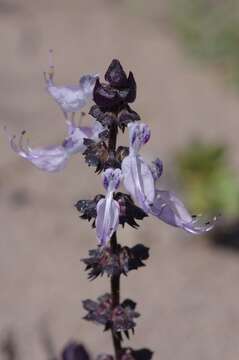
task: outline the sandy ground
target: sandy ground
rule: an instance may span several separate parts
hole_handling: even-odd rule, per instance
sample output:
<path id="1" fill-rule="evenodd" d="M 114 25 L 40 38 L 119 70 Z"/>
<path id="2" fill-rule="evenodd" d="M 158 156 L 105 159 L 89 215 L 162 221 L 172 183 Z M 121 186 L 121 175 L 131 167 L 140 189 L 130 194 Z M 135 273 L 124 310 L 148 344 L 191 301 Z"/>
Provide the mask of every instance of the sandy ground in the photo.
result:
<path id="1" fill-rule="evenodd" d="M 134 16 L 132 9 L 126 1 L 81 0 L 75 1 L 54 0 L 37 2 L 20 0 L 15 1 L 0 1 L 0 41 L 1 45 L 0 74 L 1 83 L 0 90 L 1 127 L 6 124 L 10 132 L 15 133 L 26 128 L 30 135 L 31 143 L 35 145 L 55 143 L 63 139 L 65 130 L 62 114 L 45 92 L 42 73 L 47 68 L 47 50 L 54 47 L 57 79 L 60 83 L 76 83 L 81 75 L 88 72 L 103 72 L 113 57 L 118 57 L 127 69 L 133 70 L 138 83 L 138 97 L 134 107 L 150 125 L 152 130 L 152 142 L 144 149 L 144 154 L 148 159 L 159 155 L 164 161 L 166 175 L 162 182 L 167 183 L 167 174 L 173 174 L 170 158 L 174 151 L 196 134 L 207 140 L 222 140 L 230 143 L 232 151 L 232 161 L 235 167 L 239 165 L 238 121 L 239 117 L 239 98 L 233 91 L 225 87 L 222 81 L 208 69 L 200 69 L 185 58 L 173 35 L 164 30 L 163 23 L 152 23 L 143 16 Z M 84 312 L 81 306 L 81 300 L 90 297 L 94 298 L 109 289 L 107 278 L 88 283 L 80 261 L 95 244 L 95 235 L 87 223 L 80 220 L 73 206 L 78 199 L 94 195 L 98 191 L 102 191 L 100 178 L 78 157 L 72 159 L 63 173 L 50 175 L 39 171 L 11 152 L 2 130 L 0 145 L 0 219 L 1 227 L 0 250 L 0 338 L 10 329 L 14 332 L 22 359 L 44 360 L 46 356 L 42 342 L 42 335 L 46 330 L 51 334 L 57 353 L 69 339 L 75 338 L 85 342 L 94 354 L 100 351 L 112 352 L 110 336 L 82 319 Z M 170 228 L 154 219 L 146 219 L 138 232 L 128 228 L 118 233 L 121 243 L 134 244 L 142 241 L 151 248 L 151 257 L 147 267 L 138 272 L 132 272 L 127 279 L 122 279 L 122 297 L 130 297 L 137 301 L 142 314 L 131 345 L 135 347 L 151 347 L 155 352 L 154 359 L 173 360 L 236 360 L 239 355 L 239 323 L 238 288 L 239 268 L 237 254 L 216 249 L 205 240 L 197 238 L 193 240 L 179 230 Z"/>

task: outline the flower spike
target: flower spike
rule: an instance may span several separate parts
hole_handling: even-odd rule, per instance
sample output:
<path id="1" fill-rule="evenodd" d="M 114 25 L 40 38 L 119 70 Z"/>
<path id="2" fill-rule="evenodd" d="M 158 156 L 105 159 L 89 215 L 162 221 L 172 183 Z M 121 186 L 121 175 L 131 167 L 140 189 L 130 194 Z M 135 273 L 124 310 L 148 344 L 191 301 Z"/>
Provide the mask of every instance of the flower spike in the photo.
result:
<path id="1" fill-rule="evenodd" d="M 163 172 L 163 162 L 158 158 L 149 165 L 140 154 L 141 147 L 150 140 L 150 130 L 148 125 L 140 122 L 140 116 L 128 105 L 135 101 L 137 90 L 136 82 L 132 72 L 126 73 L 119 60 L 113 59 L 104 77 L 105 82 L 100 82 L 98 75 L 85 75 L 81 77 L 78 84 L 74 86 L 56 86 L 54 80 L 53 50 L 49 50 L 49 70 L 44 75 L 47 90 L 64 113 L 67 127 L 67 134 L 62 143 L 54 146 L 31 148 L 23 130 L 18 140 L 13 136 L 8 136 L 11 148 L 16 153 L 27 160 L 40 169 L 49 172 L 61 171 L 66 165 L 68 160 L 73 154 L 82 153 L 87 164 L 95 167 L 97 173 L 102 173 L 102 181 L 106 194 L 99 194 L 89 200 L 81 199 L 74 205 L 80 213 L 80 217 L 90 222 L 96 233 L 98 245 L 96 249 L 90 250 L 87 258 L 82 259 L 90 280 L 106 274 L 110 279 L 111 292 L 98 297 L 96 302 L 89 299 L 83 301 L 83 307 L 87 312 L 83 319 L 103 325 L 105 331 L 110 329 L 114 348 L 114 357 L 108 354 L 101 354 L 93 359 L 100 360 L 151 360 L 153 355 L 152 351 L 146 348 L 135 350 L 122 344 L 125 336 L 128 340 L 130 333 L 134 334 L 137 319 L 140 315 L 136 310 L 136 303 L 128 298 L 121 303 L 120 284 L 121 276 L 145 266 L 145 261 L 149 256 L 149 248 L 141 244 L 130 247 L 119 244 L 117 238 L 117 231 L 120 224 L 123 228 L 127 224 L 136 229 L 139 227 L 138 220 L 143 220 L 147 215 L 152 215 L 170 225 L 184 230 L 193 234 L 203 234 L 211 230 L 215 226 L 216 218 L 211 221 L 203 222 L 202 218 L 190 214 L 182 202 L 173 192 L 157 189 L 157 183 Z M 81 343 L 73 341 L 65 346 L 61 355 L 61 360 L 89 360 L 93 358 Z M 74 116 L 92 98 L 95 104 L 91 108 L 89 113 L 94 119 L 93 125 L 89 127 L 84 127 L 74 122 Z M 129 147 L 119 146 L 117 137 L 119 128 L 123 133 L 127 127 L 129 132 Z M 119 192 L 121 178 L 128 193 Z"/>
<path id="2" fill-rule="evenodd" d="M 107 192 L 105 198 L 100 200 L 97 204 L 97 215 L 95 225 L 96 223 L 96 232 L 98 241 L 101 246 L 106 246 L 112 235 L 116 231 L 119 224 L 120 207 L 117 201 L 113 199 L 113 194 L 115 190 L 119 187 L 121 178 L 121 169 L 116 169 L 109 168 L 103 172 L 102 176 L 103 180 L 103 184 Z"/>

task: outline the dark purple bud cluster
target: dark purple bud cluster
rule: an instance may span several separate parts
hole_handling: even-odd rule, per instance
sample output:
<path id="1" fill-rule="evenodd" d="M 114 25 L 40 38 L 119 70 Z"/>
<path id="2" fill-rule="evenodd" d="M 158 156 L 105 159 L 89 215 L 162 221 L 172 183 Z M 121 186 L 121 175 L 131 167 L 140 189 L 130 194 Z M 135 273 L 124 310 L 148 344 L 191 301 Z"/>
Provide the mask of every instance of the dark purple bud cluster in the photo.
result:
<path id="1" fill-rule="evenodd" d="M 135 204 L 130 195 L 124 193 L 118 192 L 117 192 L 114 197 L 115 200 L 118 201 L 120 208 L 120 213 L 119 222 L 123 227 L 126 223 L 134 228 L 138 228 L 139 226 L 135 219 L 138 220 L 143 220 L 143 218 L 148 216 L 142 209 L 135 205 Z"/>
<path id="2" fill-rule="evenodd" d="M 62 355 L 62 360 L 92 360 L 92 358 L 89 354 L 88 352 L 83 345 L 74 341 L 69 343 L 68 343 L 63 350 Z M 150 350 L 146 349 L 134 350 L 130 348 L 125 348 L 120 351 L 122 352 L 121 353 L 120 360 L 151 360 L 153 355 L 153 354 Z M 96 358 L 96 360 L 114 360 L 113 356 L 108 354 L 99 354 Z"/>
<path id="3" fill-rule="evenodd" d="M 89 113 L 98 121 L 102 123 L 102 125 L 110 127 L 114 124 L 118 126 L 123 132 L 130 122 L 140 120 L 140 116 L 136 112 L 132 110 L 128 104 L 134 102 L 136 97 L 136 83 L 132 72 L 127 76 L 120 63 L 119 60 L 114 59 L 111 63 L 105 75 L 105 79 L 108 83 L 101 83 L 99 79 L 97 79 L 93 93 L 93 98 L 96 104 L 91 109 Z"/>
<path id="4" fill-rule="evenodd" d="M 75 205 L 76 209 L 81 213 L 81 218 L 89 221 L 93 220 L 92 226 L 95 227 L 95 219 L 97 215 L 96 207 L 99 200 L 103 199 L 106 196 L 99 194 L 95 196 L 93 200 L 79 200 Z"/>
<path id="5" fill-rule="evenodd" d="M 139 224 L 134 220 L 143 220 L 143 218 L 148 216 L 143 210 L 135 205 L 130 195 L 119 192 L 114 194 L 114 198 L 118 203 L 120 208 L 119 223 L 124 227 L 125 223 L 126 223 L 134 228 L 138 228 Z M 81 213 L 81 218 L 89 221 L 93 220 L 92 226 L 95 227 L 95 219 L 97 215 L 97 203 L 106 196 L 99 194 L 94 197 L 94 200 L 79 200 L 75 205 L 76 209 Z"/>
<path id="6" fill-rule="evenodd" d="M 123 132 L 127 126 L 130 122 L 138 121 L 140 120 L 140 116 L 133 110 L 132 110 L 128 104 L 125 104 L 118 108 L 118 109 L 117 113 L 110 112 L 107 108 L 107 111 L 100 108 L 99 106 L 95 105 L 91 107 L 89 114 L 95 118 L 98 121 L 105 127 L 109 127 L 112 123 L 116 123 Z"/>
<path id="7" fill-rule="evenodd" d="M 112 308 L 112 298 L 110 294 L 106 293 L 95 301 L 88 299 L 83 301 L 83 305 L 84 309 L 88 312 L 84 319 L 90 321 L 95 322 L 99 324 L 104 325 L 106 331 L 107 330 L 111 329 L 118 338 L 122 339 L 122 331 L 128 339 L 129 337 L 129 329 L 134 333 L 134 329 L 136 325 L 134 319 L 141 315 L 135 311 L 136 303 L 131 300 L 127 299 L 116 307 Z"/>
<path id="8" fill-rule="evenodd" d="M 153 352 L 148 349 L 146 349 L 134 350 L 130 348 L 127 348 L 122 350 L 122 355 L 121 360 L 148 360 L 152 359 L 153 355 Z"/>
<path id="9" fill-rule="evenodd" d="M 62 352 L 62 360 L 91 360 L 92 358 L 89 354 L 88 352 L 83 345 L 74 341 L 69 343 L 65 346 L 65 347 Z M 101 354 L 97 356 L 96 360 L 113 360 L 113 356 L 106 354 Z"/>
<path id="10" fill-rule="evenodd" d="M 85 139 L 83 143 L 87 146 L 83 153 L 86 163 L 90 166 L 96 167 L 96 173 L 100 173 L 110 167 L 113 168 L 121 168 L 121 163 L 125 157 L 129 154 L 129 147 L 119 146 L 115 153 L 110 151 L 105 141 L 97 142 L 93 140 L 89 139 Z"/>
<path id="11" fill-rule="evenodd" d="M 139 269 L 137 268 L 145 266 L 144 261 L 148 259 L 149 255 L 149 248 L 148 248 L 141 244 L 139 244 L 131 248 L 126 246 L 122 247 L 119 243 L 117 246 L 117 250 L 113 252 L 110 247 L 100 248 L 94 249 L 89 251 L 89 257 L 82 260 L 86 266 L 86 271 L 90 270 L 89 271 L 88 278 L 92 281 L 100 275 L 102 276 L 105 274 L 108 276 L 113 276 L 123 274 L 126 276 L 129 271 Z"/>
<path id="12" fill-rule="evenodd" d="M 71 342 L 63 349 L 62 356 L 62 360 L 90 360 L 90 357 L 84 346 L 81 344 L 76 343 L 78 342 Z"/>

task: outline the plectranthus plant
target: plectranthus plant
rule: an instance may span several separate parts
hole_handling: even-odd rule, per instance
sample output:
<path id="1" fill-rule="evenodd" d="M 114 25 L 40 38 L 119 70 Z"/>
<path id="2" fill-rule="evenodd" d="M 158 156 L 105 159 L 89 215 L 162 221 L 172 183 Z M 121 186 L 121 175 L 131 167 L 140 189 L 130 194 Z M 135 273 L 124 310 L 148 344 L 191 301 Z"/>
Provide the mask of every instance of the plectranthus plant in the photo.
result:
<path id="1" fill-rule="evenodd" d="M 103 83 L 98 75 L 82 75 L 78 85 L 70 86 L 57 86 L 54 81 L 54 67 L 51 60 L 49 71 L 44 75 L 47 91 L 60 107 L 63 112 L 66 123 L 66 134 L 61 144 L 46 147 L 32 148 L 25 137 L 25 130 L 21 133 L 19 138 L 15 136 L 9 136 L 10 145 L 14 152 L 29 161 L 40 170 L 51 172 L 61 171 L 66 165 L 72 155 L 82 154 L 87 164 L 92 167 L 96 174 L 100 174 L 99 180 L 102 181 L 102 194 L 92 194 L 92 198 L 78 200 L 75 205 L 82 219 L 88 220 L 94 230 L 95 246 L 82 260 L 90 280 L 94 280 L 103 275 L 108 276 L 110 283 L 110 289 L 108 293 L 101 295 L 95 300 L 87 299 L 83 301 L 83 306 L 86 312 L 85 320 L 102 325 L 103 329 L 111 332 L 114 351 L 114 355 L 100 354 L 96 360 L 148 360 L 152 358 L 154 352 L 144 347 L 135 350 L 124 346 L 124 340 L 134 334 L 137 319 L 140 315 L 134 301 L 130 299 L 120 299 L 120 280 L 132 270 L 137 270 L 145 266 L 145 262 L 149 257 L 149 250 L 146 238 L 144 244 L 138 244 L 130 247 L 118 241 L 117 232 L 126 225 L 137 229 L 141 220 L 148 216 L 153 216 L 168 224 L 193 234 L 202 234 L 211 230 L 214 226 L 216 218 L 211 221 L 203 222 L 201 217 L 191 215 L 182 202 L 172 191 L 159 189 L 158 184 L 163 171 L 163 162 L 159 159 L 153 159 L 151 164 L 147 163 L 140 154 L 141 148 L 147 144 L 150 139 L 150 129 L 148 125 L 141 121 L 140 116 L 130 107 L 136 98 L 136 83 L 132 71 L 127 75 L 119 61 L 114 59 L 109 66 L 105 74 Z M 62 353 L 63 360 L 90 360 L 90 355 L 81 344 L 72 342 L 65 347 Z M 84 128 L 75 123 L 75 113 L 80 111 L 91 100 L 95 101 L 89 112 L 89 125 Z M 119 131 L 128 134 L 128 147 L 117 145 L 117 136 Z M 120 192 L 123 187 L 125 192 Z"/>

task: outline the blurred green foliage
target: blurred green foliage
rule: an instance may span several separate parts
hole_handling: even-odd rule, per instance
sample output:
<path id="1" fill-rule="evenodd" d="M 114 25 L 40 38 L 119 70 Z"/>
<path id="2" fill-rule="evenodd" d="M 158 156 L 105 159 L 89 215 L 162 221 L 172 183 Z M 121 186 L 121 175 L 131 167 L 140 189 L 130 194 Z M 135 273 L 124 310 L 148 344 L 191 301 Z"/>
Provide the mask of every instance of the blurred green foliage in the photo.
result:
<path id="1" fill-rule="evenodd" d="M 205 60 L 209 60 L 220 67 L 228 78 L 239 84 L 239 0 L 171 0 L 171 19 L 175 29 L 184 42 L 187 48 L 194 54 Z"/>
<path id="2" fill-rule="evenodd" d="M 214 215 L 220 213 L 225 217 L 229 219 L 238 217 L 239 211 L 239 183 L 234 173 L 228 164 L 227 157 L 227 151 L 226 146 L 209 144 L 204 144 L 194 141 L 175 156 L 175 163 L 180 184 L 187 198 L 187 202 L 193 211 L 206 213 Z"/>

